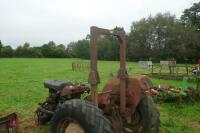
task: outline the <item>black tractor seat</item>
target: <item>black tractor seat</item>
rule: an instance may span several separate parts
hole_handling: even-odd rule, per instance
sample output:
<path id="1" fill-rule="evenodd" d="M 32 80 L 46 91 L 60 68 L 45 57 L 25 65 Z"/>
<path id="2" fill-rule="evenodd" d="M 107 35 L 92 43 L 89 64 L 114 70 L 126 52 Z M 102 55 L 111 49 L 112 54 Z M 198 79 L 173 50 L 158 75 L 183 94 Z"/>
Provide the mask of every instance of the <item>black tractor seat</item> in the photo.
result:
<path id="1" fill-rule="evenodd" d="M 72 85 L 72 83 L 67 81 L 59 80 L 48 80 L 44 81 L 44 87 L 58 91 L 62 90 L 65 86 Z"/>

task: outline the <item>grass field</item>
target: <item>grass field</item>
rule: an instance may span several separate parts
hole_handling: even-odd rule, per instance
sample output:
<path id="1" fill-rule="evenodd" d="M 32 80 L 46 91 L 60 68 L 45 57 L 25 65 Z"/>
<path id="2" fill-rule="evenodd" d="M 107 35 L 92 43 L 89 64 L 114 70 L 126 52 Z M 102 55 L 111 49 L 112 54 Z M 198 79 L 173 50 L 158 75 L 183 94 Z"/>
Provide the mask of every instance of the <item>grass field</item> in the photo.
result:
<path id="1" fill-rule="evenodd" d="M 76 62 L 84 61 L 85 60 L 73 59 L 19 59 L 14 58 L 10 59 L 0 59 L 0 116 L 8 114 L 10 112 L 18 112 L 20 117 L 20 122 L 21 132 L 30 133 L 45 133 L 50 131 L 48 126 L 41 127 L 37 127 L 34 123 L 34 112 L 37 107 L 37 104 L 45 99 L 48 94 L 48 90 L 43 87 L 43 81 L 49 79 L 59 79 L 75 81 L 87 82 L 88 76 L 88 71 L 78 71 L 74 72 L 71 68 L 71 63 L 75 61 Z M 200 103 L 195 103 L 193 104 L 182 104 L 178 105 L 174 104 L 167 104 L 157 105 L 160 111 L 161 119 L 161 124 L 160 133 L 200 133 Z M 110 79 L 110 73 L 116 73 L 118 69 L 118 62 L 110 61 L 99 61 L 99 70 L 101 81 L 99 88 L 100 91 L 106 80 Z M 138 68 L 137 63 L 127 62 L 127 68 L 131 67 L 134 68 L 130 71 L 129 75 L 134 75 L 138 76 L 146 72 Z M 162 83 L 166 84 L 167 83 L 178 87 L 181 86 L 181 81 L 161 80 L 156 79 L 152 79 L 153 83 L 156 84 Z"/>

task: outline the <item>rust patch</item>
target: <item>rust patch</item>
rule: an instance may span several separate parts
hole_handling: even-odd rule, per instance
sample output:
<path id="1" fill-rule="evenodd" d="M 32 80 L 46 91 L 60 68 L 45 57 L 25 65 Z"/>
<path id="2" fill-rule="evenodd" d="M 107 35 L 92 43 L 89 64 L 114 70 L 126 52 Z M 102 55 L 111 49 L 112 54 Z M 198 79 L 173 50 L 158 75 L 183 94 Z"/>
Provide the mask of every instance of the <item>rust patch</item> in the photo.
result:
<path id="1" fill-rule="evenodd" d="M 151 87 L 152 87 L 152 83 L 148 77 L 146 76 L 143 76 L 139 77 L 130 77 L 126 80 L 127 84 L 126 89 L 126 102 L 127 102 L 126 106 L 130 105 L 134 105 L 137 106 L 140 100 L 142 95 L 143 95 L 144 91 Z M 119 79 L 115 77 L 111 79 L 106 83 L 106 84 L 103 90 L 103 92 L 111 91 L 110 93 L 111 97 L 114 96 L 119 96 L 120 94 L 120 79 Z M 118 99 L 119 101 L 119 97 L 115 99 L 117 100 Z"/>

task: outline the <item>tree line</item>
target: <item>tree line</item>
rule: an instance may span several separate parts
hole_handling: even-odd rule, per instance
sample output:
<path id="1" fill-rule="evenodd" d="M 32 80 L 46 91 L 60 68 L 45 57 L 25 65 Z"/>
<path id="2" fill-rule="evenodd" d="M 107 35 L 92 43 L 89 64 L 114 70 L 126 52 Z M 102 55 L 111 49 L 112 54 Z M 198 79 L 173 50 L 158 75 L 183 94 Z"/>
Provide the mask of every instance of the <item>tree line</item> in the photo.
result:
<path id="1" fill-rule="evenodd" d="M 8 46 L 4 46 L 0 40 L 0 57 L 23 57 L 38 58 L 42 57 L 51 58 L 62 58 L 69 57 L 67 50 L 67 49 L 64 44 L 55 45 L 57 44 L 53 41 L 50 41 L 46 44 L 44 44 L 40 47 L 31 47 L 29 43 L 27 42 L 23 44 L 25 45 L 19 46 L 15 49 L 12 49 L 12 47 L 7 45 Z"/>
<path id="2" fill-rule="evenodd" d="M 189 9 L 185 9 L 179 20 L 176 16 L 169 13 L 163 13 L 165 14 L 158 13 L 157 15 L 148 17 L 132 23 L 130 32 L 126 34 L 127 46 L 127 59 L 131 61 L 146 60 L 154 60 L 156 61 L 170 59 L 174 59 L 180 62 L 184 62 L 186 58 L 194 62 L 200 57 L 200 3 L 194 3 Z M 38 57 L 55 58 L 78 58 L 89 59 L 89 49 L 90 35 L 87 35 L 87 37 L 83 39 L 69 43 L 66 48 L 66 46 L 62 44 L 56 44 L 55 42 L 51 41 L 39 47 L 31 47 L 30 43 L 26 42 L 25 44 L 14 49 L 8 45 L 4 45 L 0 40 L 0 57 L 33 57 L 40 58 Z M 119 60 L 119 43 L 116 37 L 110 36 L 100 36 L 97 42 L 98 44 L 98 59 L 103 60 Z M 117 27 L 113 30 L 123 30 L 123 28 Z"/>

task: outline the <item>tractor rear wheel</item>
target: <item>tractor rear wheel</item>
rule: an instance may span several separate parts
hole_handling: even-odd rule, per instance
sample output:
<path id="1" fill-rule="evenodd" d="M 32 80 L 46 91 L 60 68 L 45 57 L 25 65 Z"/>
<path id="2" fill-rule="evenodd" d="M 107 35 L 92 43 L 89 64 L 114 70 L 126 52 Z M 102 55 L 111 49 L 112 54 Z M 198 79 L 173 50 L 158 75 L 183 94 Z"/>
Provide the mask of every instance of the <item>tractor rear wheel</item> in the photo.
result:
<path id="1" fill-rule="evenodd" d="M 126 133 L 159 133 L 160 121 L 159 116 L 160 118 L 160 115 L 156 107 L 156 105 L 153 101 L 151 97 L 145 94 L 141 100 L 138 106 L 137 107 L 135 112 L 132 116 L 132 118 L 133 122 L 130 124 L 126 124 L 125 129 Z"/>
<path id="2" fill-rule="evenodd" d="M 112 133 L 110 121 L 104 116 L 102 111 L 98 108 L 87 101 L 77 99 L 73 99 L 73 100 L 66 101 L 65 103 L 58 107 L 58 108 L 52 118 L 51 125 L 52 123 L 51 132 L 54 133 Z"/>

